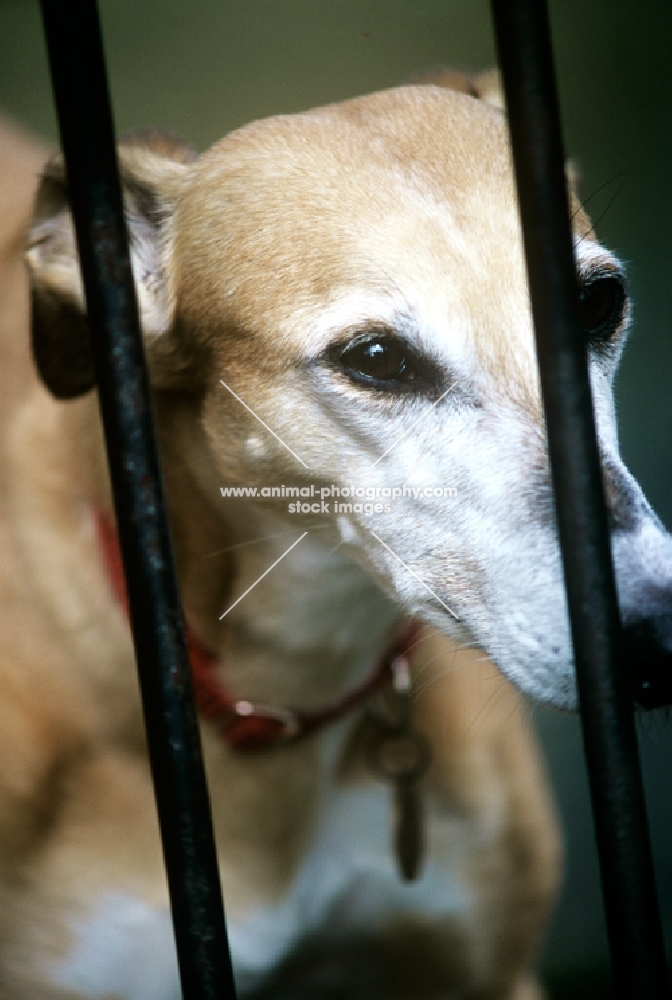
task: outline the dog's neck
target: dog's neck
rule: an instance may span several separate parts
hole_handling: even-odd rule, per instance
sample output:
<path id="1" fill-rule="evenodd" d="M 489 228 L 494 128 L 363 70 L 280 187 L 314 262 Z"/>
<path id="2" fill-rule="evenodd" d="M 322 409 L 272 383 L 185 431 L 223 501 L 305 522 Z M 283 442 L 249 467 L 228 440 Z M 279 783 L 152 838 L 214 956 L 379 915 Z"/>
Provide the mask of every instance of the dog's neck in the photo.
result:
<path id="1" fill-rule="evenodd" d="M 322 526 L 306 532 L 263 510 L 238 507 L 229 521 L 236 553 L 236 572 L 225 606 L 221 609 L 223 630 L 219 652 L 227 687 L 248 697 L 308 710 L 338 697 L 362 681 L 372 672 L 399 632 L 404 616 L 340 545 L 334 531 Z"/>
<path id="2" fill-rule="evenodd" d="M 406 616 L 353 559 L 334 526 L 318 522 L 298 541 L 309 526 L 299 517 L 244 498 L 223 498 L 219 489 L 228 484 L 224 476 L 215 472 L 215 459 L 201 434 L 198 413 L 180 413 L 179 401 L 159 399 L 162 452 L 183 599 L 190 625 L 218 660 L 221 681 L 234 696 L 297 709 L 310 709 L 330 703 L 368 677 L 402 631 Z"/>

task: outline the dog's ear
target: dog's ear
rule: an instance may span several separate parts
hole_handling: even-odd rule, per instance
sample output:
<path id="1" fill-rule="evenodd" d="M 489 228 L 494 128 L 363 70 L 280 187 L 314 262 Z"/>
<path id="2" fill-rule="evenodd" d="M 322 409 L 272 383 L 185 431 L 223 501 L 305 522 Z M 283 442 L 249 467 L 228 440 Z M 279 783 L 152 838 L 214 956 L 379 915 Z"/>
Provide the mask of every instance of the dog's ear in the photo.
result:
<path id="1" fill-rule="evenodd" d="M 463 93 L 482 100 L 492 105 L 500 110 L 504 110 L 504 102 L 499 71 L 495 69 L 487 70 L 477 74 L 471 74 L 467 72 L 445 68 L 439 68 L 418 74 L 410 78 L 407 82 L 413 84 L 437 86 Z"/>
<path id="2" fill-rule="evenodd" d="M 156 133 L 144 133 L 128 138 L 120 144 L 119 159 L 132 264 L 136 287 L 140 317 L 153 375 L 159 383 L 177 384 L 188 368 L 187 360 L 179 357 L 179 351 L 173 342 L 174 306 L 171 261 L 171 220 L 175 204 L 195 153 L 181 141 Z M 27 258 L 31 282 L 32 348 L 38 373 L 49 390 L 59 399 L 72 399 L 90 390 L 95 384 L 84 298 L 62 159 L 56 157 L 46 166 L 38 192 L 33 222 L 29 236 Z"/>

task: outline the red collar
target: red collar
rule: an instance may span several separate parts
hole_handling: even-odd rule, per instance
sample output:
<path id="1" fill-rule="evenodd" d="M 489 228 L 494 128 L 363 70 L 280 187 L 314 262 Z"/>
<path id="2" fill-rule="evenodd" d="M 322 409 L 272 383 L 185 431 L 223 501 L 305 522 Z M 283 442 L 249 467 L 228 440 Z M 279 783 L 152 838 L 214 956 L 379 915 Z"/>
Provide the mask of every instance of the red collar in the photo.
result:
<path id="1" fill-rule="evenodd" d="M 236 750 L 251 752 L 267 749 L 279 744 L 303 738 L 330 724 L 339 720 L 381 688 L 392 682 L 399 659 L 406 657 L 419 629 L 418 623 L 412 622 L 365 681 L 328 706 L 308 712 L 301 712 L 254 703 L 230 695 L 223 686 L 217 674 L 217 659 L 187 624 L 186 635 L 196 705 L 201 716 L 218 727 L 223 740 Z M 98 538 L 111 587 L 119 603 L 127 611 L 127 596 L 121 557 L 116 531 L 111 518 L 97 507 L 94 513 Z"/>

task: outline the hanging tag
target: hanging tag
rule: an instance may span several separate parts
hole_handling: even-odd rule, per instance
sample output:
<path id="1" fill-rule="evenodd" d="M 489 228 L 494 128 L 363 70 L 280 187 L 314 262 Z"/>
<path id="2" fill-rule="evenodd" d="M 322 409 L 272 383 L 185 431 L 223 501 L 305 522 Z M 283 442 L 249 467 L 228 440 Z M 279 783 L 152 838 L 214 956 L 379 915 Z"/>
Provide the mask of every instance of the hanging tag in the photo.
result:
<path id="1" fill-rule="evenodd" d="M 387 703 L 385 713 L 376 713 L 375 718 L 378 728 L 370 750 L 370 764 L 375 774 L 393 786 L 393 847 L 400 873 L 404 880 L 411 881 L 418 878 L 422 870 L 425 846 L 423 806 L 420 784 L 431 762 L 431 753 L 428 741 L 411 723 L 411 688 L 407 662 L 404 657 L 397 657 L 393 664 L 393 704 Z"/>

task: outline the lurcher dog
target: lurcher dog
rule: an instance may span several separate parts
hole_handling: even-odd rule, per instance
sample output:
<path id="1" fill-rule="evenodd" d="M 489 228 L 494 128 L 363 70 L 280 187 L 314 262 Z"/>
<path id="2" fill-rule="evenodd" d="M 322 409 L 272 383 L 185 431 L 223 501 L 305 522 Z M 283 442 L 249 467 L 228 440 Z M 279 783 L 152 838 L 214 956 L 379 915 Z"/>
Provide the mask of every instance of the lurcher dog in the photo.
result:
<path id="1" fill-rule="evenodd" d="M 478 98 L 479 81 L 462 93 L 434 86 L 412 86 L 242 128 L 198 158 L 179 143 L 155 135 L 130 141 L 120 150 L 130 235 L 194 672 L 236 973 L 243 996 L 531 999 L 539 994 L 531 969 L 557 880 L 558 836 L 521 697 L 503 675 L 529 694 L 572 709 L 575 695 L 523 261 L 505 125 L 500 111 Z M 62 168 L 54 160 L 44 172 L 28 240 L 33 352 L 42 386 L 14 347 L 2 373 L 8 387 L 3 454 L 0 819 L 0 984 L 6 1000 L 106 998 L 166 1000 L 180 995 L 87 339 L 81 289 Z M 581 208 L 574 204 L 576 253 L 624 615 L 632 633 L 664 663 L 672 546 L 618 457 L 610 385 L 629 315 L 622 267 L 597 241 Z M 3 330 L 14 345 L 28 334 L 28 309 L 19 260 L 30 184 L 12 176 L 14 217 L 3 246 Z M 397 847 L 390 844 L 392 786 L 396 786 Z M 25 175 L 35 172 L 38 155 L 24 146 Z M 417 835 L 418 807 L 424 807 L 424 841 Z M 640 689 L 659 678 L 641 673 Z"/>

